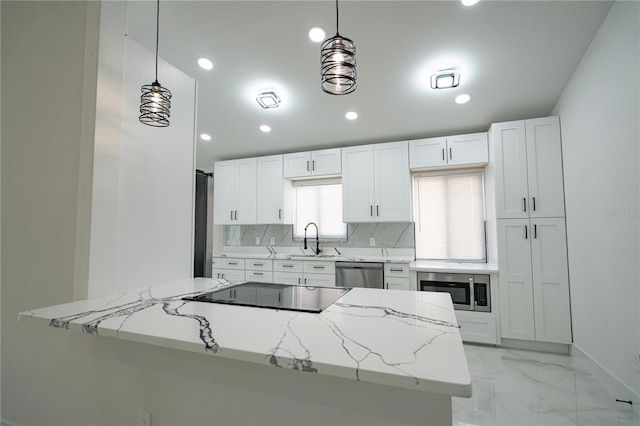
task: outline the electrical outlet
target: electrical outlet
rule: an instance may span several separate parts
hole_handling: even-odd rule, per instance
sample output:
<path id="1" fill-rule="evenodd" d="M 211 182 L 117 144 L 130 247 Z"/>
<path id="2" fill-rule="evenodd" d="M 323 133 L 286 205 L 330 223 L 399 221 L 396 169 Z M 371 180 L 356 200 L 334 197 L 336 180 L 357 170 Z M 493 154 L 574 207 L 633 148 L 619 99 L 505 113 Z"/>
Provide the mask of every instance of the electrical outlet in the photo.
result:
<path id="1" fill-rule="evenodd" d="M 275 243 L 275 237 L 271 237 L 269 241 L 269 243 L 272 247 Z"/>
<path id="2" fill-rule="evenodd" d="M 260 237 L 256 237 L 255 241 L 255 245 L 260 245 Z"/>
<path id="3" fill-rule="evenodd" d="M 376 244 L 375 239 L 376 238 L 371 237 L 369 242 L 371 247 L 375 247 Z"/>
<path id="4" fill-rule="evenodd" d="M 152 413 L 141 410 L 138 411 L 137 421 L 137 425 L 140 426 L 150 426 L 151 424 L 151 414 Z"/>

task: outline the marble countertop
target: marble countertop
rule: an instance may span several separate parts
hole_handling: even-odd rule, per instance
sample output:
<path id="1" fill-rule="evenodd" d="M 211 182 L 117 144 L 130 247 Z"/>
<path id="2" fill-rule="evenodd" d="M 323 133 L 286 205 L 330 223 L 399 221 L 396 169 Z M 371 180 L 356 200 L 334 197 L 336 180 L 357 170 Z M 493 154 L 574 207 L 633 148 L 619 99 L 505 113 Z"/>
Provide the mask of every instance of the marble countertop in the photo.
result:
<path id="1" fill-rule="evenodd" d="M 452 273 L 482 273 L 486 274 L 498 272 L 498 267 L 496 264 L 484 263 L 474 263 L 470 262 L 464 263 L 444 262 L 421 260 L 418 260 L 410 262 L 410 269 L 418 271 Z"/>
<path id="2" fill-rule="evenodd" d="M 454 311 L 448 294 L 355 288 L 319 314 L 187 301 L 181 298 L 230 285 L 226 281 L 206 278 L 195 278 L 167 284 L 157 285 L 111 296 L 79 301 L 19 313 L 20 321 L 38 321 L 45 325 L 102 336 L 122 339 L 260 364 L 440 394 L 467 397 L 471 395 L 471 380 Z"/>
<path id="3" fill-rule="evenodd" d="M 332 261 L 337 262 L 341 261 L 356 262 L 370 262 L 393 263 L 411 263 L 413 259 L 406 256 L 383 256 L 361 255 L 330 255 L 322 254 L 318 256 L 298 254 L 277 254 L 273 255 L 253 253 L 225 253 L 223 254 L 215 254 L 213 258 L 233 258 L 256 259 L 290 260 L 317 261 Z"/>

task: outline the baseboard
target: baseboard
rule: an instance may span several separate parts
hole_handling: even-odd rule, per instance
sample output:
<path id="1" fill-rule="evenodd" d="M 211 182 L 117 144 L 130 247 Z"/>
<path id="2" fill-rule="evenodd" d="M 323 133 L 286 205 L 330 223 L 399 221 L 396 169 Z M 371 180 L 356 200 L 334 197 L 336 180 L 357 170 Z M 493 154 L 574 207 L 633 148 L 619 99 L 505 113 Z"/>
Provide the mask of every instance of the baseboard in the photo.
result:
<path id="1" fill-rule="evenodd" d="M 577 346 L 573 343 L 571 350 L 571 356 L 577 360 L 582 366 L 588 370 L 590 374 L 606 387 L 617 399 L 626 400 L 631 400 L 632 404 L 630 408 L 636 416 L 640 417 L 640 396 L 618 379 L 599 363 L 584 352 Z M 621 406 L 627 406 L 627 404 L 621 403 Z"/>
<path id="2" fill-rule="evenodd" d="M 569 355 L 569 345 L 565 344 L 531 341 L 502 338 L 500 346 L 515 349 L 519 349 L 542 352 L 562 354 Z"/>

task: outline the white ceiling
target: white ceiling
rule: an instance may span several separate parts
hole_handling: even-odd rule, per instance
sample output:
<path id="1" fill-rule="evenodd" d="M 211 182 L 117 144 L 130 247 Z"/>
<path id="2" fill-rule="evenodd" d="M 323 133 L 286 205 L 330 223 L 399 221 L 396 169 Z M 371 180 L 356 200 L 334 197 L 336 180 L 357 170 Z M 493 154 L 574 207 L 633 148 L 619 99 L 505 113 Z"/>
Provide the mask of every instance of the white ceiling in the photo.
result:
<path id="1" fill-rule="evenodd" d="M 307 33 L 312 26 L 323 26 L 329 38 L 335 34 L 335 1 L 168 1 L 162 0 L 160 7 L 160 56 L 197 80 L 199 84 L 197 133 L 211 133 L 211 142 L 197 141 L 197 168 L 212 170 L 213 162 L 218 160 L 324 148 L 456 134 L 487 130 L 490 123 L 548 115 L 607 13 L 611 3 L 592 1 L 482 1 L 473 7 L 465 7 L 457 0 L 441 1 L 340 1 L 340 34 L 355 41 L 358 78 L 356 91 L 350 95 L 332 96 L 320 90 L 320 45 L 309 40 Z M 128 2 L 127 15 L 127 35 L 150 50 L 155 50 L 155 1 Z M 445 68 L 455 68 L 461 72 L 461 82 L 458 88 L 436 91 L 428 87 L 430 73 Z M 280 109 L 262 110 L 254 100 L 258 91 L 276 88 L 282 100 Z M 206 72 L 195 63 L 203 55 L 214 62 L 214 69 Z M 467 105 L 456 105 L 453 100 L 460 93 L 469 93 L 473 98 Z M 354 121 L 345 120 L 344 114 L 351 110 L 358 112 L 359 118 Z M 264 134 L 258 129 L 261 124 L 269 124 L 273 130 Z"/>

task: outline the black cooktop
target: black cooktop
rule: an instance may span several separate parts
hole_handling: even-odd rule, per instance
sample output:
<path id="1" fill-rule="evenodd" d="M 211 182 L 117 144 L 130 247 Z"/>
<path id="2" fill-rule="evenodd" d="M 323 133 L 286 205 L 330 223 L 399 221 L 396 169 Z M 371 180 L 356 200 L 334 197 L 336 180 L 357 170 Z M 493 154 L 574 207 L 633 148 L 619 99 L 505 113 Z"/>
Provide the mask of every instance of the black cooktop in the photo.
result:
<path id="1" fill-rule="evenodd" d="M 185 297 L 183 300 L 237 305 L 317 313 L 321 312 L 349 291 L 351 289 L 339 287 L 318 287 L 278 284 L 254 282 L 250 281 L 222 289 L 211 291 L 197 296 Z"/>

